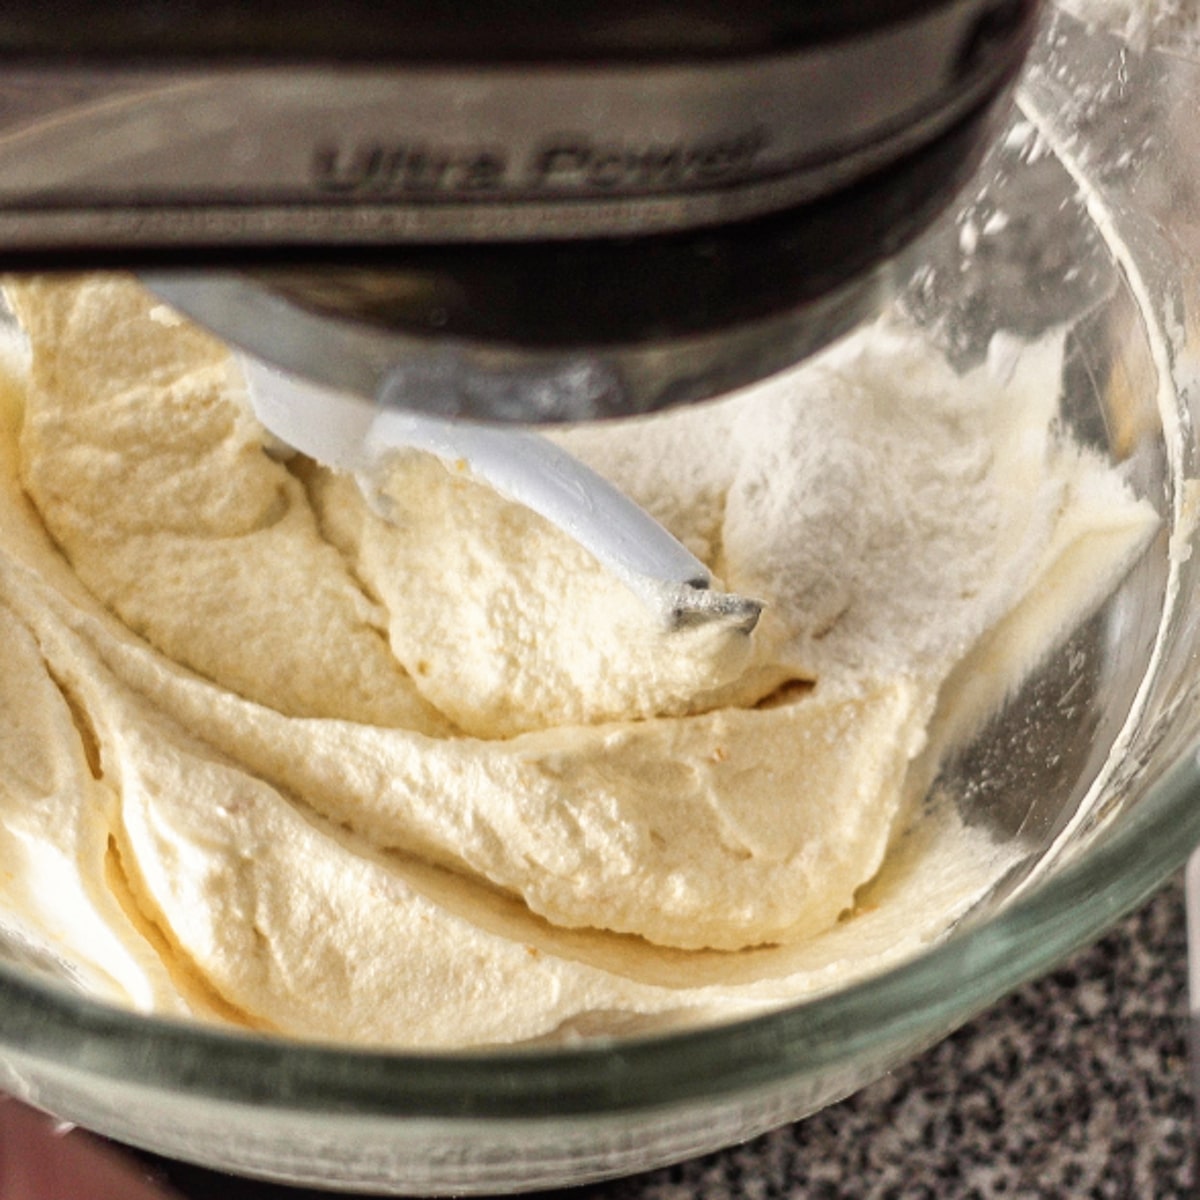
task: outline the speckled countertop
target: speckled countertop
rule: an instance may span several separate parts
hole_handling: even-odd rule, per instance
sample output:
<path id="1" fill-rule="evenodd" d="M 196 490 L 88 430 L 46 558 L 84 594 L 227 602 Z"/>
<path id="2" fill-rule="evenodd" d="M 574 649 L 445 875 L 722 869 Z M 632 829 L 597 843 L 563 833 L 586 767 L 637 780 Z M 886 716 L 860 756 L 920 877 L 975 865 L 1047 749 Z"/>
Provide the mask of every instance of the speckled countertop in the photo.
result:
<path id="1" fill-rule="evenodd" d="M 558 1195 L 580 1200 L 970 1200 L 992 1197 L 1045 1197 L 1167 1200 L 1194 1195 L 1192 1114 L 1187 1057 L 1185 932 L 1181 884 L 1177 880 L 1100 942 L 1045 979 L 1026 987 L 922 1057 L 833 1108 L 737 1148 L 663 1170 Z M 159 1164 L 159 1169 L 188 1200 L 326 1200 L 329 1194 L 257 1185 L 190 1168 Z"/>

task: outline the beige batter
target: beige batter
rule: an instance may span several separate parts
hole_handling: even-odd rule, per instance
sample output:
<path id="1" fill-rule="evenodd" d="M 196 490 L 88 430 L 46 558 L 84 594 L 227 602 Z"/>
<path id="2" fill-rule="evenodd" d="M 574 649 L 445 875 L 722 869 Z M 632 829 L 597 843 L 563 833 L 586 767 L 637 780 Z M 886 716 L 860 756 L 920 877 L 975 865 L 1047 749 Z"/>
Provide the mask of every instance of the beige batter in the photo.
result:
<path id="1" fill-rule="evenodd" d="M 706 408 L 555 436 L 655 515 L 709 565 L 724 586 L 768 603 L 754 637 L 706 629 L 672 633 L 561 531 L 435 460 L 412 454 L 394 464 L 386 522 L 364 502 L 355 481 L 285 452 L 255 423 L 228 352 L 124 277 L 11 282 L 8 292 L 32 349 L 8 355 L 0 429 L 0 901 L 10 932 L 69 962 L 81 984 L 119 1002 L 309 1037 L 419 1046 L 470 1046 L 724 1016 L 778 1004 L 896 960 L 943 932 L 1004 868 L 1003 852 L 945 812 L 911 825 L 905 799 L 945 679 L 982 644 L 993 697 L 1121 577 L 1156 523 L 1107 464 L 1053 435 L 1060 348 L 1048 342 L 960 379 L 911 331 L 877 326 L 789 376 Z M 1058 572 L 1054 621 L 1024 601 Z M 926 856 L 953 842 L 939 872 L 921 872 Z"/>

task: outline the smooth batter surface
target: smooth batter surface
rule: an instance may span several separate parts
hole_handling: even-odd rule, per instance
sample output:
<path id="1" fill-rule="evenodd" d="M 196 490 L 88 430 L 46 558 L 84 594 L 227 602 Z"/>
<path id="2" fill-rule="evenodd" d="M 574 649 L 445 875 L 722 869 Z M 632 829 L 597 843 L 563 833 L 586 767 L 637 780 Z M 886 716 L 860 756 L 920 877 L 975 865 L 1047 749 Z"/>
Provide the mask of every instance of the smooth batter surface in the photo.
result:
<path id="1" fill-rule="evenodd" d="M 1122 576 L 1155 524 L 1108 465 L 1054 436 L 1059 347 L 1047 343 L 960 379 L 911 332 L 876 327 L 794 374 L 718 404 L 643 421 L 555 435 L 659 518 L 711 567 L 724 586 L 768 602 L 754 637 L 704 630 L 672 633 L 562 532 L 437 461 L 413 453 L 394 464 L 386 522 L 364 502 L 355 481 L 285 452 L 256 424 L 227 351 L 124 277 L 14 282 L 8 292 L 32 347 L 6 369 L 0 441 L 0 895 L 10 933 L 63 958 L 87 987 L 137 1007 L 192 1013 L 300 1036 L 424 1046 L 468 1046 L 720 1016 L 777 1004 L 903 957 L 944 930 L 1003 869 L 1003 853 L 944 813 L 912 824 L 905 793 L 944 679 L 988 635 L 995 695 Z M 1053 622 L 1021 607 L 1068 560 Z M 1006 622 L 1019 653 L 995 656 Z"/>

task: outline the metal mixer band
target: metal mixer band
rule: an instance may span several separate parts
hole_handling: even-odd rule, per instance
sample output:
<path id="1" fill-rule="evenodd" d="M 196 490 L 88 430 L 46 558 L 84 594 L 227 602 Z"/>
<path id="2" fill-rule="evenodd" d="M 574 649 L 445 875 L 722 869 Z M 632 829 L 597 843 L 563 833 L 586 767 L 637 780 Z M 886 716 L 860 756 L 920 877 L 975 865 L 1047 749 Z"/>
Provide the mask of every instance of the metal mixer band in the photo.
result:
<path id="1" fill-rule="evenodd" d="M 785 53 L 730 61 L 462 66 L 260 65 L 179 68 L 29 65 L 0 72 L 0 244 L 11 250 L 65 247 L 93 242 L 112 245 L 275 242 L 471 241 L 643 234 L 745 219 L 807 203 L 894 161 L 952 124 L 1011 76 L 1025 47 L 1035 5 L 1029 0 L 953 0 L 840 40 L 822 41 Z"/>

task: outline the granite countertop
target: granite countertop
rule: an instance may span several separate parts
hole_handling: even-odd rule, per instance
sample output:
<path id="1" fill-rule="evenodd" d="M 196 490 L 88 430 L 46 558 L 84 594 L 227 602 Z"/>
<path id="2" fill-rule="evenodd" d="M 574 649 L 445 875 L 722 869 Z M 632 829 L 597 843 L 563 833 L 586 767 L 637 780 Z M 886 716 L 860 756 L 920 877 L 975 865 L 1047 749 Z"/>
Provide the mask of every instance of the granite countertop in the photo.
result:
<path id="1" fill-rule="evenodd" d="M 1168 1200 L 1193 1195 L 1193 1127 L 1187 1051 L 1185 930 L 1181 881 L 1175 881 L 1105 938 L 1051 975 L 1017 992 L 934 1049 L 837 1106 L 744 1145 L 671 1168 L 556 1195 L 582 1200 L 897 1200 L 1052 1197 Z M 329 1194 L 255 1184 L 192 1168 L 156 1162 L 155 1166 L 187 1200 L 329 1200 Z"/>

